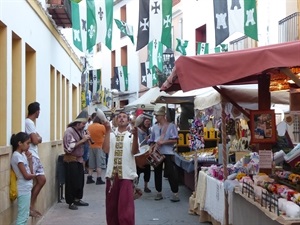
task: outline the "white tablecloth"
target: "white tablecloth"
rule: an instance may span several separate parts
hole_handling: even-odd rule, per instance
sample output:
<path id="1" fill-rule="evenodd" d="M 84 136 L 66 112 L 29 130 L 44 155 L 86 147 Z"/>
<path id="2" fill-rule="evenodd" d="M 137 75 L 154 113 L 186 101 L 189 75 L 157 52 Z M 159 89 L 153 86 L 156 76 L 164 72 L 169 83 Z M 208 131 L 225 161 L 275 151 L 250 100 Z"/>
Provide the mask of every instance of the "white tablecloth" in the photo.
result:
<path id="1" fill-rule="evenodd" d="M 216 179 L 207 175 L 202 171 L 200 171 L 199 174 L 196 193 L 196 199 L 195 203 L 194 208 L 200 210 L 205 211 L 212 217 L 221 224 L 225 224 L 225 195 L 223 182 Z M 228 192 L 228 212 L 229 216 L 228 220 L 229 224 L 232 224 L 232 192 Z"/>
<path id="2" fill-rule="evenodd" d="M 207 176 L 207 181 L 206 186 L 207 184 L 206 193 L 206 197 L 205 201 L 204 210 L 210 214 L 214 219 L 218 221 L 222 224 L 224 224 L 225 205 L 224 204 L 224 188 L 223 183 L 209 176 Z"/>

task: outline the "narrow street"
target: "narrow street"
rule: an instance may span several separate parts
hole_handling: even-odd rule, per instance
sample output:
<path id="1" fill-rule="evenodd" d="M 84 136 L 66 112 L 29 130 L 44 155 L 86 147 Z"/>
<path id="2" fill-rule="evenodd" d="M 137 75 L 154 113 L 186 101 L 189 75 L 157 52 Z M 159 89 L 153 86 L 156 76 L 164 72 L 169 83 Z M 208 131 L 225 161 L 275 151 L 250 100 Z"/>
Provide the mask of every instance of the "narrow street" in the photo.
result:
<path id="1" fill-rule="evenodd" d="M 180 185 L 179 190 L 180 202 L 175 203 L 170 201 L 171 192 L 168 181 L 164 178 L 163 183 L 163 195 L 164 199 L 159 201 L 155 201 L 154 175 L 152 171 L 149 188 L 153 191 L 150 193 L 143 193 L 143 196 L 135 201 L 136 214 L 136 225 L 158 225 L 162 224 L 167 225 L 208 225 L 211 223 L 199 223 L 199 216 L 188 214 L 189 205 L 188 201 L 192 193 L 188 188 L 183 185 Z M 55 204 L 40 220 L 37 224 L 40 225 L 81 225 L 85 224 L 90 225 L 106 225 L 105 214 L 105 185 L 85 184 L 85 191 L 83 200 L 91 204 L 87 207 L 81 207 L 77 210 L 72 210 L 68 209 L 68 205 L 63 202 Z M 143 187 L 143 179 L 140 179 L 139 187 Z M 143 178 L 143 173 L 140 177 Z"/>

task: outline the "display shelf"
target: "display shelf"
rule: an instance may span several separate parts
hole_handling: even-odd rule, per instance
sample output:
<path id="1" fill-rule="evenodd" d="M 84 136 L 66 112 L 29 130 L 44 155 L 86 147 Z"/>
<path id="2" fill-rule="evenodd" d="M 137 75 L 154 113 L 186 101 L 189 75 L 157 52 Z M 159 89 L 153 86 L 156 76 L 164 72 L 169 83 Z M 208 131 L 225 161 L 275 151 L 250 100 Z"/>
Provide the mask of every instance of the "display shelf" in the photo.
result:
<path id="1" fill-rule="evenodd" d="M 252 200 L 254 199 L 247 196 L 247 194 L 243 194 L 240 190 L 236 188 L 234 192 L 233 204 L 233 208 L 235 208 L 236 213 L 235 211 L 233 218 L 233 224 L 241 224 L 245 217 L 249 218 L 249 223 L 253 224 L 276 225 L 280 224 L 287 225 L 299 225 L 300 223 L 300 218 L 290 218 L 283 215 L 277 215 L 277 213 L 271 212 L 270 212 L 268 208 L 264 207 L 261 206 L 260 202 Z"/>
<path id="2" fill-rule="evenodd" d="M 275 181 L 278 183 L 285 185 L 290 188 L 297 191 L 298 192 L 300 192 L 300 184 L 298 183 L 292 183 L 291 181 L 284 179 L 280 179 L 282 178 L 275 177 Z"/>

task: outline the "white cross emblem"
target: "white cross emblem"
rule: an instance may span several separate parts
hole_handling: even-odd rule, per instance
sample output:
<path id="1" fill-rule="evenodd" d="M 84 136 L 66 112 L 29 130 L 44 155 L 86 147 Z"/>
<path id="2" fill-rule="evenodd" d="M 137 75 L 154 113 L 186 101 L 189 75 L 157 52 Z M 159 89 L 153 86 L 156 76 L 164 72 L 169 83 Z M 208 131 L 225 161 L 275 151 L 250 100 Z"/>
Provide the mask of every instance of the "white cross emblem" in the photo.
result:
<path id="1" fill-rule="evenodd" d="M 164 19 L 164 25 L 166 25 L 165 28 L 168 28 L 170 23 L 171 26 L 171 18 L 169 14 L 168 16 L 167 14 L 166 19 Z"/>
<path id="2" fill-rule="evenodd" d="M 148 18 L 143 18 L 143 23 L 141 20 L 140 25 L 140 27 L 143 27 L 142 31 L 143 30 L 147 30 L 147 27 L 149 27 L 149 22 L 147 22 Z"/>

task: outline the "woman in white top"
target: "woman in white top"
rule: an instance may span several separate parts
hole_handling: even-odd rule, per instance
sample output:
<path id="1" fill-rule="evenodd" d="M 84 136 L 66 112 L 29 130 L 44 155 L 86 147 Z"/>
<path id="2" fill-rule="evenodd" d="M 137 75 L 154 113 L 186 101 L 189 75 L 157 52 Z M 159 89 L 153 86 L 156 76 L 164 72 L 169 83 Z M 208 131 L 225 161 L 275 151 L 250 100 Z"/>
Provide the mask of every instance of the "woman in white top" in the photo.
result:
<path id="1" fill-rule="evenodd" d="M 17 177 L 18 203 L 18 210 L 16 222 L 16 225 L 26 225 L 29 216 L 30 206 L 31 192 L 33 184 L 32 179 L 36 176 L 33 174 L 32 159 L 32 155 L 30 151 L 28 151 L 30 142 L 30 138 L 29 135 L 23 132 L 19 132 L 18 134 L 13 134 L 10 141 L 13 148 L 13 152 L 11 160 L 11 166 Z"/>

